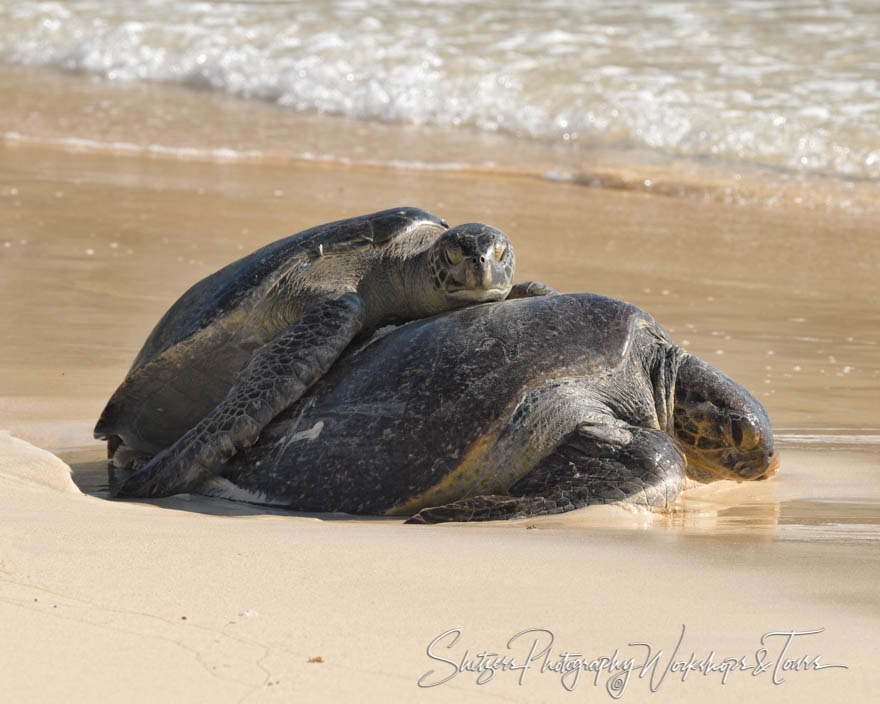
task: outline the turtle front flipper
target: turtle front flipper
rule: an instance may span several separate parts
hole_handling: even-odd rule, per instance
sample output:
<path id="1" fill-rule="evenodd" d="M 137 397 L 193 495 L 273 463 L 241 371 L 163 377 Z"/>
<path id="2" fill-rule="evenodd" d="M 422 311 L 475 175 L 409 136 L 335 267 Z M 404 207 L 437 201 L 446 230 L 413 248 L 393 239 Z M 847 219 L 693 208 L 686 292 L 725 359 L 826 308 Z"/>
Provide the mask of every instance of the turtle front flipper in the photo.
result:
<path id="1" fill-rule="evenodd" d="M 363 302 L 357 294 L 347 293 L 314 306 L 278 337 L 257 350 L 223 401 L 197 424 L 128 479 L 116 492 L 117 497 L 141 498 L 165 496 L 188 492 L 213 475 L 236 452 L 253 444 L 265 426 L 277 415 L 298 400 L 308 388 L 324 375 L 363 326 L 365 315 Z"/>
<path id="2" fill-rule="evenodd" d="M 428 523 L 508 519 L 560 513 L 594 504 L 624 502 L 657 509 L 667 508 L 681 492 L 684 487 L 686 460 L 677 442 L 662 431 L 620 424 L 591 422 L 581 424 L 565 438 L 527 474 L 509 489 L 509 496 L 479 496 L 463 499 L 443 506 L 426 508 L 411 518 L 406 523 Z"/>
<path id="3" fill-rule="evenodd" d="M 518 283 L 512 287 L 505 300 L 511 300 L 521 298 L 545 296 L 557 295 L 560 293 L 545 283 L 533 281 Z"/>

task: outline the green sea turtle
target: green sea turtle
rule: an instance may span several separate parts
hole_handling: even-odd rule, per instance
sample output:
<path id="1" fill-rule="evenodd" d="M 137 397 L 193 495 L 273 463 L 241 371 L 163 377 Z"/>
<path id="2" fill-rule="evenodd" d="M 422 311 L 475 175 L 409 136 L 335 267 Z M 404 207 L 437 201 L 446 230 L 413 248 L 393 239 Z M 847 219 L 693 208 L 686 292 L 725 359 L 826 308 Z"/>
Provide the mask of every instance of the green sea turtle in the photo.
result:
<path id="1" fill-rule="evenodd" d="M 358 333 L 474 303 L 518 296 L 542 295 L 552 290 L 540 284 L 526 282 L 510 289 L 514 266 L 514 251 L 505 233 L 487 225 L 468 224 L 449 229 L 446 221 L 418 208 L 398 208 L 322 225 L 270 244 L 198 282 L 178 299 L 152 331 L 122 384 L 110 399 L 95 429 L 95 437 L 108 439 L 108 453 L 117 467 L 145 464 L 120 491 L 123 496 L 152 496 L 183 491 L 207 477 L 235 452 L 253 443 L 265 425 L 322 376 Z"/>
<path id="2" fill-rule="evenodd" d="M 580 293 L 489 303 L 413 322 L 359 348 L 352 348 L 301 400 L 276 418 L 253 446 L 232 458 L 216 477 L 202 483 L 195 491 L 306 511 L 413 516 L 412 522 L 487 520 L 560 512 L 596 503 L 627 502 L 657 508 L 669 507 L 689 477 L 699 481 L 761 479 L 776 470 L 771 424 L 763 407 L 749 392 L 714 367 L 678 347 L 649 315 L 627 302 Z"/>

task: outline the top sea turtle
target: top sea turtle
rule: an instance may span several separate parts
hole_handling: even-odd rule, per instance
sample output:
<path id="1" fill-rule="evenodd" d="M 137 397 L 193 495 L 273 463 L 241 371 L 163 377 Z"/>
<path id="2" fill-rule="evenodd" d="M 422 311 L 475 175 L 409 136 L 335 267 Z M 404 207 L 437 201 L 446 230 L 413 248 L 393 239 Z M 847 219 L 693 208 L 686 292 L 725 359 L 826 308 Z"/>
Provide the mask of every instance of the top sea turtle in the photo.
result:
<path id="1" fill-rule="evenodd" d="M 358 333 L 474 303 L 551 292 L 543 284 L 521 284 L 511 290 L 515 254 L 509 240 L 501 230 L 482 224 L 467 224 L 450 229 L 445 221 L 423 210 L 407 206 L 329 223 L 271 243 L 198 282 L 174 303 L 149 336 L 123 383 L 111 397 L 95 428 L 95 437 L 108 439 L 108 453 L 119 467 L 155 456 L 122 487 L 121 495 L 150 496 L 181 491 L 210 475 L 236 451 L 253 443 L 265 425 L 322 376 Z"/>
<path id="2" fill-rule="evenodd" d="M 629 303 L 594 295 L 576 294 L 491 303 L 409 323 L 365 347 L 349 351 L 309 393 L 267 427 L 256 445 L 230 459 L 218 476 L 196 488 L 200 492 L 303 510 L 413 516 L 415 522 L 482 520 L 560 512 L 594 503 L 627 502 L 660 509 L 668 507 L 690 478 L 704 483 L 716 479 L 753 480 L 772 475 L 777 466 L 770 420 L 760 403 L 744 388 L 712 366 L 675 345 L 652 317 Z"/>

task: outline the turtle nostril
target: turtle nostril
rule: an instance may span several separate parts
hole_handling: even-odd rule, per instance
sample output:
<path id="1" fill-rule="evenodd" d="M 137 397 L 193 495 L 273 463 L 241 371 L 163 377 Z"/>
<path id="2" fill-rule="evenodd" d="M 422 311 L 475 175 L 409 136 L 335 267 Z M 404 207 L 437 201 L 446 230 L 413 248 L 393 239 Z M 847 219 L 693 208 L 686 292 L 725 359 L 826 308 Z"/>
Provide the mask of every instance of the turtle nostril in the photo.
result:
<path id="1" fill-rule="evenodd" d="M 483 264 L 487 261 L 486 260 L 485 256 L 480 256 L 480 263 Z"/>

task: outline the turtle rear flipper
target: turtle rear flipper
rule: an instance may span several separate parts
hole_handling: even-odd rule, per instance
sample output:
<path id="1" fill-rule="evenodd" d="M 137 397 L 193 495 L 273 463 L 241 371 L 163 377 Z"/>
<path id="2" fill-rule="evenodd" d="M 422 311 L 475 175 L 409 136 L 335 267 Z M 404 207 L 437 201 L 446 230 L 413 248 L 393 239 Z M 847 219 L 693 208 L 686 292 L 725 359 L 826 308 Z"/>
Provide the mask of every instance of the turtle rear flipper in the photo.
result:
<path id="1" fill-rule="evenodd" d="M 325 374 L 363 326 L 365 305 L 357 294 L 347 293 L 338 298 L 323 302 L 313 307 L 286 331 L 256 352 L 223 401 L 195 426 L 128 479 L 116 492 L 117 497 L 141 498 L 165 496 L 188 492 L 216 473 L 226 460 L 242 449 L 251 446 L 264 428 L 275 416 L 298 400 L 307 389 Z"/>
<path id="2" fill-rule="evenodd" d="M 442 506 L 423 509 L 406 523 L 428 523 L 508 519 L 560 513 L 594 504 L 625 502 L 652 508 L 667 508 L 682 491 L 685 477 L 686 460 L 676 441 L 662 431 L 612 423 L 606 425 L 592 422 L 581 424 L 527 474 L 509 489 L 509 496 L 487 495 L 467 498 Z"/>
<path id="3" fill-rule="evenodd" d="M 568 509 L 558 508 L 552 498 L 538 497 L 515 497 L 499 495 L 483 495 L 460 500 L 441 506 L 423 509 L 404 522 L 408 524 L 433 524 L 447 522 L 458 522 L 503 520 L 561 512 Z"/>

